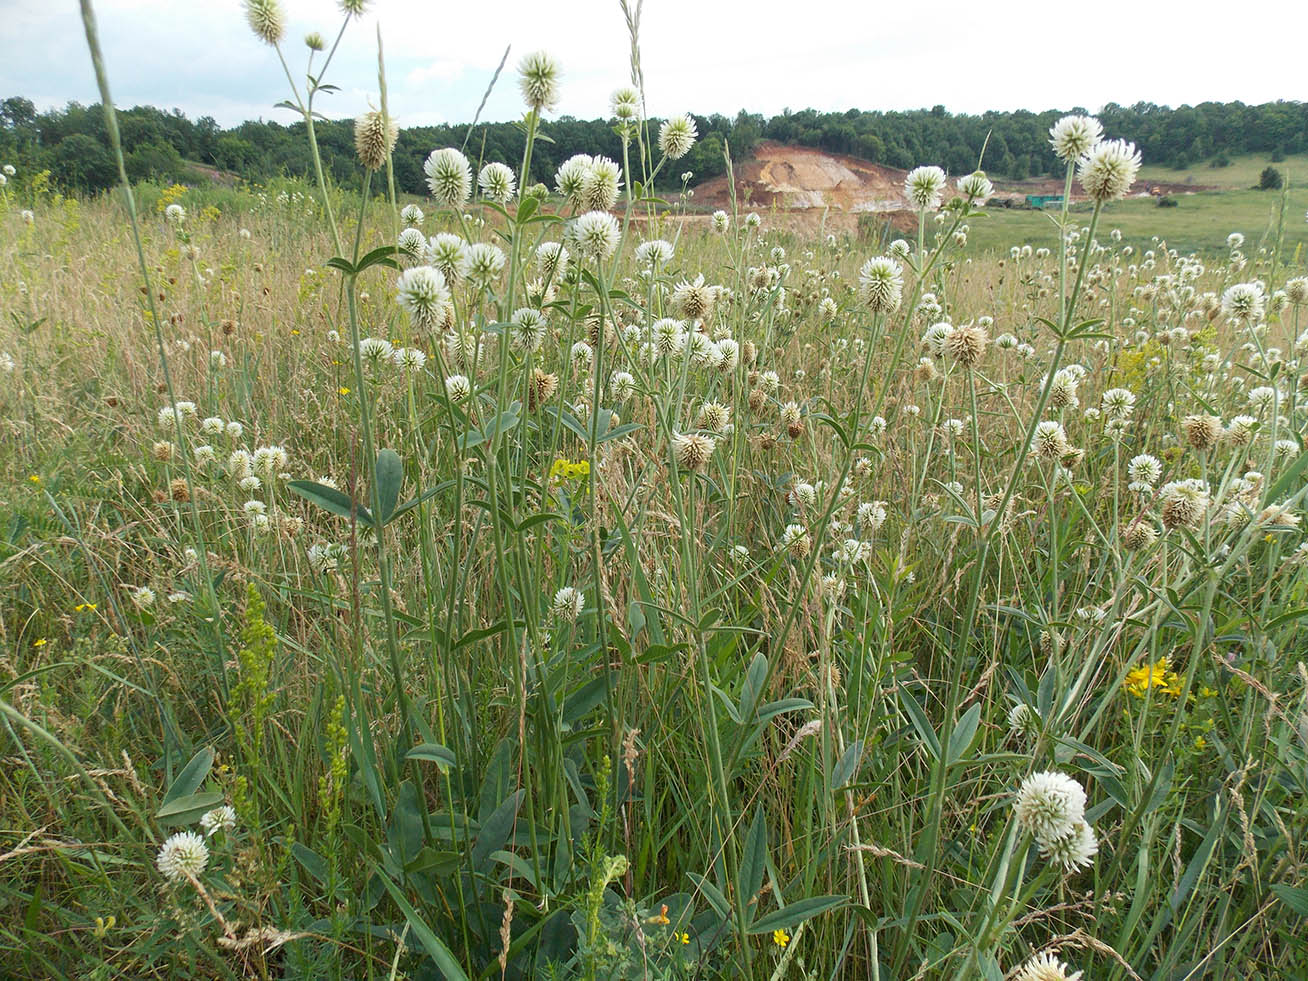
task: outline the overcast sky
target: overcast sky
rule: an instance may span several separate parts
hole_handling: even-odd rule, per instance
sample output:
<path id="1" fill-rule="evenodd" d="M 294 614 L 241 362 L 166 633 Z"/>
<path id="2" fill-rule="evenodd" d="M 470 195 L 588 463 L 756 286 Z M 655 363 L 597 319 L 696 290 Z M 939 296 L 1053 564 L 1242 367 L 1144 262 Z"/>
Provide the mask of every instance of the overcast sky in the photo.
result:
<path id="1" fill-rule="evenodd" d="M 1255 102 L 1308 98 L 1301 48 L 1308 33 L 1308 1 L 1280 0 L 1221 7 L 1171 2 L 1027 0 L 996 4 L 951 0 L 929 3 L 871 0 L 647 0 L 641 28 L 641 49 L 650 114 L 785 110 L 908 109 L 943 104 L 952 112 L 1083 107 L 1150 101 L 1173 106 L 1210 100 Z M 608 93 L 629 80 L 629 41 L 617 0 L 373 0 L 367 16 L 350 24 L 327 79 L 342 89 L 319 103 L 329 117 L 352 116 L 377 99 L 376 32 L 379 23 L 385 46 L 390 108 L 402 125 L 470 121 L 506 45 L 513 45 L 508 64 L 483 117 L 506 121 L 522 114 L 512 68 L 523 54 L 540 48 L 555 54 L 565 72 L 559 113 L 588 118 L 605 115 Z M 250 118 L 293 119 L 289 112 L 272 108 L 289 90 L 275 53 L 249 33 L 239 0 L 96 0 L 98 19 L 114 98 L 119 107 L 145 103 L 214 117 L 225 127 Z M 98 100 L 75 0 L 0 0 L 0 97 L 24 94 L 43 108 Z M 287 60 L 302 83 L 305 33 L 315 29 L 332 39 L 342 20 L 335 0 L 288 0 Z"/>

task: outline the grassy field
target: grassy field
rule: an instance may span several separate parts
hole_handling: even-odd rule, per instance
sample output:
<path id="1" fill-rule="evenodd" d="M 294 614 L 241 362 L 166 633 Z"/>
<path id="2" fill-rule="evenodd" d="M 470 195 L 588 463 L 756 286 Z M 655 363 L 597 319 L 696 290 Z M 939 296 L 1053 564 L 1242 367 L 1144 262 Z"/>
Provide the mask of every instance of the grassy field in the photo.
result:
<path id="1" fill-rule="evenodd" d="M 1131 198 L 1116 205 L 1106 223 L 1122 232 L 1122 241 L 1141 251 L 1157 247 L 1155 236 L 1177 251 L 1212 256 L 1225 252 L 1227 235 L 1236 231 L 1245 236 L 1245 251 L 1274 246 L 1280 236 L 1282 255 L 1291 259 L 1308 245 L 1308 183 L 1292 184 L 1284 195 L 1284 219 L 1281 191 L 1233 190 L 1173 195 L 1176 207 L 1160 208 L 1152 198 Z M 970 223 L 969 242 L 980 251 L 1003 252 L 1016 243 L 1036 245 L 1048 242 L 1057 215 L 1022 209 L 991 208 L 986 209 L 986 219 Z M 1077 212 L 1084 225 L 1089 212 Z"/>
<path id="2" fill-rule="evenodd" d="M 42 978 L 529 979 L 1272 979 L 1308 977 L 1308 667 L 1308 548 L 1301 525 L 1308 486 L 1308 281 L 1301 251 L 1304 203 L 1292 190 L 1282 249 L 1258 248 L 1273 196 L 1234 191 L 1163 211 L 1124 194 L 1132 167 L 1091 148 L 1099 202 L 1089 213 L 981 215 L 970 197 L 937 211 L 932 172 L 920 173 L 922 233 L 878 255 L 845 238 L 795 239 L 744 213 L 683 234 L 630 191 L 683 153 L 691 134 L 627 128 L 625 161 L 575 160 L 550 179 L 556 196 L 507 184 L 526 164 L 474 176 L 457 150 L 433 151 L 423 206 L 287 181 L 265 189 L 136 187 L 134 219 L 117 196 L 73 202 L 19 172 L 0 195 L 0 723 L 0 976 Z M 528 161 L 558 70 L 532 56 L 522 63 Z M 386 186 L 386 121 L 365 117 L 358 128 L 365 187 Z M 253 20 L 270 42 L 280 22 Z"/>
<path id="3" fill-rule="evenodd" d="M 1150 182 L 1189 183 L 1229 189 L 1247 190 L 1257 186 L 1262 172 L 1267 166 L 1275 167 L 1290 184 L 1301 184 L 1308 180 L 1308 154 L 1292 154 L 1279 161 L 1272 162 L 1269 155 L 1244 154 L 1231 157 L 1231 164 L 1225 167 L 1212 167 L 1208 161 L 1183 169 L 1153 165 L 1146 161 L 1140 171 L 1140 181 Z"/>

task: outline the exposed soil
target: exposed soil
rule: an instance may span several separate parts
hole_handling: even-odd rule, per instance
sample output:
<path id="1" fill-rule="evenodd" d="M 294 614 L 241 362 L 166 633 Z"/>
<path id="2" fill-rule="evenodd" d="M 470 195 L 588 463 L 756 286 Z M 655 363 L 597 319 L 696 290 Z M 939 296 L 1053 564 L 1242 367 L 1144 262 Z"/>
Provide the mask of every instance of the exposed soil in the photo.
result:
<path id="1" fill-rule="evenodd" d="M 736 202 L 741 211 L 770 209 L 793 216 L 795 223 L 810 231 L 820 226 L 852 232 L 860 214 L 882 215 L 900 230 L 910 230 L 916 225 L 902 184 L 908 171 L 876 164 L 860 158 L 803 147 L 764 142 L 759 144 L 752 158 L 734 167 Z M 995 181 L 995 198 L 1000 202 L 1024 203 L 1027 195 L 1062 195 L 1063 184 L 1061 180 L 1043 178 L 1024 181 Z M 726 176 L 707 180 L 694 188 L 693 206 L 697 209 L 731 209 L 731 186 Z M 1147 182 L 1137 185 L 1137 194 L 1182 194 L 1215 188 L 1189 183 Z M 1074 185 L 1072 200 L 1083 200 L 1078 186 Z M 956 196 L 951 180 L 949 196 Z"/>

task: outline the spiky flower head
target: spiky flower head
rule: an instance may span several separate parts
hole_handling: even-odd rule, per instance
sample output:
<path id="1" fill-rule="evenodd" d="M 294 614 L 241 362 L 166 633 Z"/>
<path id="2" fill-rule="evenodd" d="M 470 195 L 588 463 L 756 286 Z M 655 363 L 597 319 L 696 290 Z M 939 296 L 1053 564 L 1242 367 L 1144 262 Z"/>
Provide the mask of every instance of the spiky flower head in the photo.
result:
<path id="1" fill-rule="evenodd" d="M 639 118 L 640 111 L 639 104 L 639 94 L 633 87 L 621 87 L 613 92 L 610 98 L 611 114 L 621 122 L 631 122 Z"/>
<path id="2" fill-rule="evenodd" d="M 1166 484 L 1160 491 L 1160 513 L 1164 527 L 1169 530 L 1179 527 L 1193 529 L 1198 525 L 1208 509 L 1210 501 L 1208 485 L 1200 479 L 1187 479 Z"/>
<path id="3" fill-rule="evenodd" d="M 583 592 L 575 587 L 565 586 L 555 592 L 551 605 L 551 612 L 556 620 L 572 623 L 576 621 L 584 609 L 585 597 Z"/>
<path id="4" fill-rule="evenodd" d="M 1023 700 L 1013 705 L 1008 714 L 1009 731 L 1025 738 L 1032 739 L 1039 735 L 1042 725 L 1041 719 L 1038 711 Z"/>
<path id="5" fill-rule="evenodd" d="M 1263 284 L 1258 281 L 1235 284 L 1226 289 L 1221 298 L 1221 312 L 1230 319 L 1247 323 L 1258 322 L 1264 318 L 1266 307 L 1266 297 Z"/>
<path id="6" fill-rule="evenodd" d="M 874 313 L 889 313 L 897 309 L 901 303 L 903 286 L 902 267 L 893 259 L 886 256 L 871 258 L 861 267 L 859 275 L 859 298 Z"/>
<path id="7" fill-rule="evenodd" d="M 541 405 L 551 400 L 557 391 L 559 382 L 558 377 L 555 373 L 545 371 L 536 367 L 532 372 L 528 386 L 528 409 L 535 412 Z"/>
<path id="8" fill-rule="evenodd" d="M 516 188 L 515 175 L 507 165 L 499 162 L 492 162 L 483 167 L 478 176 L 478 185 L 484 197 L 501 205 L 507 204 L 514 196 Z"/>
<path id="9" fill-rule="evenodd" d="M 516 350 L 527 352 L 534 352 L 540 349 L 544 341 L 548 325 L 546 319 L 540 311 L 533 308 L 518 308 L 511 317 L 510 326 L 511 346 Z"/>
<path id="10" fill-rule="evenodd" d="M 409 227 L 402 230 L 397 239 L 397 249 L 401 254 L 409 259 L 416 261 L 421 259 L 427 246 L 427 240 L 420 229 Z"/>
<path id="11" fill-rule="evenodd" d="M 637 247 L 635 255 L 638 263 L 651 268 L 657 268 L 667 264 L 673 257 L 673 246 L 661 238 L 643 242 Z"/>
<path id="12" fill-rule="evenodd" d="M 593 157 L 583 177 L 579 199 L 579 207 L 589 210 L 607 211 L 612 209 L 616 203 L 621 183 L 621 169 L 615 161 L 601 155 Z"/>
<path id="13" fill-rule="evenodd" d="M 672 447 L 677 464 L 680 469 L 695 472 L 703 469 L 716 447 L 716 439 L 702 434 L 692 433 L 688 434 L 673 434 Z"/>
<path id="14" fill-rule="evenodd" d="M 1072 830 L 1064 836 L 1039 842 L 1040 853 L 1051 862 L 1061 866 L 1065 872 L 1072 873 L 1089 866 L 1098 850 L 1098 839 L 1093 829 L 1085 820 L 1076 823 Z"/>
<path id="15" fill-rule="evenodd" d="M 244 0 L 244 4 L 247 21 L 254 33 L 266 44 L 275 45 L 283 39 L 285 28 L 285 17 L 279 0 Z"/>
<path id="16" fill-rule="evenodd" d="M 519 63 L 519 86 L 525 102 L 529 109 L 537 112 L 553 110 L 559 101 L 561 72 L 558 62 L 550 55 L 543 51 L 536 51 L 526 55 Z"/>
<path id="17" fill-rule="evenodd" d="M 157 855 L 156 864 L 160 872 L 171 882 L 178 882 L 200 875 L 206 868 L 209 857 L 209 850 L 202 836 L 192 831 L 183 831 L 170 836 L 162 845 Z"/>
<path id="18" fill-rule="evenodd" d="M 314 31 L 306 34 L 304 38 L 304 42 L 307 48 L 314 52 L 321 52 L 325 50 L 326 44 L 325 39 L 320 32 Z"/>
<path id="19" fill-rule="evenodd" d="M 1104 392 L 1101 398 L 1102 411 L 1111 419 L 1125 420 L 1131 416 L 1136 400 L 1134 393 L 1124 388 L 1113 388 Z"/>
<path id="20" fill-rule="evenodd" d="M 1051 952 L 1046 951 L 1033 957 L 1013 976 L 1013 981 L 1082 981 L 1082 971 L 1069 972 L 1069 966 L 1060 960 Z"/>
<path id="21" fill-rule="evenodd" d="M 575 154 L 562 163 L 555 174 L 555 187 L 557 192 L 566 198 L 573 208 L 581 208 L 585 186 L 594 158 L 587 154 Z"/>
<path id="22" fill-rule="evenodd" d="M 716 292 L 713 287 L 706 285 L 702 274 L 698 274 L 694 280 L 683 280 L 677 283 L 673 290 L 670 300 L 670 305 L 674 315 L 686 320 L 707 319 L 714 305 L 716 298 Z"/>
<path id="23" fill-rule="evenodd" d="M 567 267 L 570 256 L 565 246 L 556 242 L 546 242 L 538 246 L 534 254 L 534 258 L 538 268 L 543 275 L 552 280 L 559 279 Z"/>
<path id="24" fill-rule="evenodd" d="M 230 834 L 236 827 L 237 816 L 235 810 L 229 805 L 222 805 L 206 812 L 200 819 L 200 824 L 206 835 L 210 836 L 219 831 Z"/>
<path id="25" fill-rule="evenodd" d="M 1064 837 L 1073 832 L 1079 822 L 1083 822 L 1086 803 L 1086 792 L 1074 778 L 1057 771 L 1042 771 L 1027 777 L 1018 788 L 1014 804 L 1014 814 L 1021 828 L 1042 843 Z"/>
<path id="26" fill-rule="evenodd" d="M 1152 522 L 1141 519 L 1134 522 L 1123 529 L 1120 536 L 1123 547 L 1129 551 L 1138 551 L 1150 547 L 1157 539 L 1157 531 Z"/>
<path id="27" fill-rule="evenodd" d="M 402 309 L 409 313 L 414 323 L 422 327 L 432 327 L 441 322 L 451 301 L 450 293 L 444 276 L 439 269 L 428 265 L 412 267 L 402 272 L 397 282 L 397 302 Z"/>
<path id="28" fill-rule="evenodd" d="M 1050 143 L 1056 155 L 1067 164 L 1087 154 L 1101 140 L 1103 131 L 1102 126 L 1096 118 L 1082 115 L 1071 115 L 1061 118 L 1050 130 Z"/>
<path id="29" fill-rule="evenodd" d="M 1078 162 L 1077 176 L 1085 192 L 1093 201 L 1101 203 L 1125 197 L 1133 184 L 1141 164 L 1141 156 L 1134 143 L 1122 140 L 1101 141 L 1092 147 Z"/>
<path id="30" fill-rule="evenodd" d="M 730 407 L 720 402 L 710 401 L 702 405 L 697 416 L 696 424 L 701 429 L 720 434 L 725 433 L 730 423 Z"/>
<path id="31" fill-rule="evenodd" d="M 957 185 L 959 192 L 970 201 L 974 203 L 985 203 L 993 194 L 994 189 L 992 183 L 983 171 L 978 171 L 959 179 Z"/>
<path id="32" fill-rule="evenodd" d="M 597 210 L 588 212 L 576 218 L 571 227 L 572 239 L 581 255 L 590 258 L 605 260 L 611 257 L 619 244 L 620 230 L 617 220 L 609 213 Z"/>
<path id="33" fill-rule="evenodd" d="M 670 159 L 676 160 L 686 155 L 693 145 L 698 135 L 694 121 L 685 113 L 670 118 L 661 125 L 658 140 L 659 149 Z"/>
<path id="34" fill-rule="evenodd" d="M 720 210 L 716 210 L 711 217 L 711 225 L 714 231 L 720 234 L 724 234 L 730 228 L 730 218 L 726 211 Z"/>
<path id="35" fill-rule="evenodd" d="M 347 17 L 361 17 L 366 11 L 370 0 L 338 0 L 338 4 L 343 14 Z"/>
<path id="36" fill-rule="evenodd" d="M 423 167 L 429 189 L 433 197 L 442 204 L 449 207 L 457 207 L 466 202 L 470 196 L 472 183 L 471 168 L 467 159 L 458 149 L 447 147 L 431 151 Z"/>
<path id="37" fill-rule="evenodd" d="M 455 374 L 447 377 L 444 384 L 447 396 L 452 402 L 459 403 L 465 401 L 471 394 L 471 384 L 468 378 L 461 374 Z"/>
<path id="38" fill-rule="evenodd" d="M 947 180 L 945 172 L 939 166 L 919 166 L 908 173 L 904 181 L 905 193 L 914 206 L 921 210 L 935 211 L 941 206 L 942 196 Z"/>
<path id="39" fill-rule="evenodd" d="M 1298 306 L 1308 303 L 1308 277 L 1300 277 L 1291 278 L 1286 284 L 1285 291 L 1288 302 L 1294 306 Z"/>
<path id="40" fill-rule="evenodd" d="M 469 246 L 467 253 L 467 277 L 473 283 L 483 288 L 487 287 L 499 277 L 506 263 L 505 253 L 497 246 L 488 242 L 479 242 Z"/>
<path id="41" fill-rule="evenodd" d="M 1215 446 L 1223 434 L 1222 422 L 1218 417 L 1207 414 L 1192 414 L 1183 420 L 1182 426 L 1186 440 L 1194 449 L 1202 452 L 1210 449 Z"/>
<path id="42" fill-rule="evenodd" d="M 427 241 L 422 256 L 425 263 L 438 269 L 444 276 L 448 284 L 458 283 L 467 276 L 469 260 L 469 246 L 460 236 L 447 232 L 440 232 Z"/>
<path id="43" fill-rule="evenodd" d="M 401 210 L 400 215 L 402 221 L 409 227 L 418 227 L 423 221 L 425 216 L 421 208 L 415 204 L 408 204 Z"/>
<path id="44" fill-rule="evenodd" d="M 1127 471 L 1130 482 L 1141 485 L 1143 489 L 1152 488 L 1160 478 L 1162 473 L 1162 466 L 1160 461 L 1154 456 L 1147 454 L 1139 454 L 1129 461 Z"/>
<path id="45" fill-rule="evenodd" d="M 953 329 L 946 341 L 946 350 L 956 362 L 966 368 L 970 368 L 976 365 L 984 354 L 989 338 L 988 332 L 984 328 L 974 324 L 965 324 Z"/>

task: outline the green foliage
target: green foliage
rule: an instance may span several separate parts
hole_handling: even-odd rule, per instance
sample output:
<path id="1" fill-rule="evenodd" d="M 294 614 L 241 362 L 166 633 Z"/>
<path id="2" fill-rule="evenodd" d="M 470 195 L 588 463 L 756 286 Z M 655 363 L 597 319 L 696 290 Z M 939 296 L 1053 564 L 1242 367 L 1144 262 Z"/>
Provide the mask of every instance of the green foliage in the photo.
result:
<path id="1" fill-rule="evenodd" d="M 1258 189 L 1263 190 L 1271 190 L 1280 189 L 1283 184 L 1283 178 L 1281 172 L 1274 167 L 1268 166 L 1261 173 L 1259 177 Z"/>

